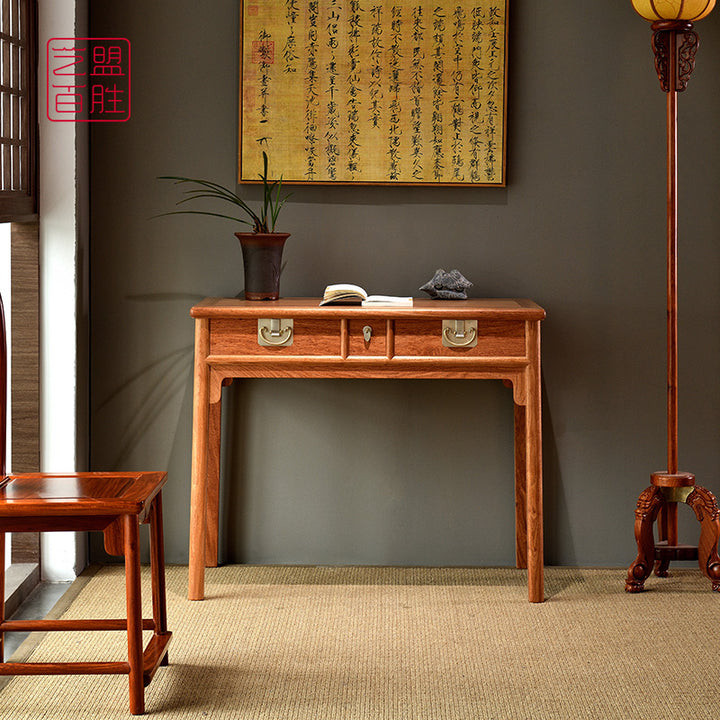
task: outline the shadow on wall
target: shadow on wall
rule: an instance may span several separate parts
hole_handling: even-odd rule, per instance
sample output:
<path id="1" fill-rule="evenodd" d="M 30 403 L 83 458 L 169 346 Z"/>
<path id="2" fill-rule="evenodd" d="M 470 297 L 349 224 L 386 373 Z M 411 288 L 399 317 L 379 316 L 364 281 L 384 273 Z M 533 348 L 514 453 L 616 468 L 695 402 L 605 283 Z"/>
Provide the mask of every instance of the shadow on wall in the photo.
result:
<path id="1" fill-rule="evenodd" d="M 544 380 L 542 386 L 543 471 L 544 509 L 544 548 L 546 565 L 559 565 L 559 559 L 562 555 L 563 564 L 574 565 L 576 561 L 576 554 L 572 537 L 568 535 L 561 535 L 561 529 L 571 527 L 569 507 L 564 492 L 564 486 L 555 433 Z"/>

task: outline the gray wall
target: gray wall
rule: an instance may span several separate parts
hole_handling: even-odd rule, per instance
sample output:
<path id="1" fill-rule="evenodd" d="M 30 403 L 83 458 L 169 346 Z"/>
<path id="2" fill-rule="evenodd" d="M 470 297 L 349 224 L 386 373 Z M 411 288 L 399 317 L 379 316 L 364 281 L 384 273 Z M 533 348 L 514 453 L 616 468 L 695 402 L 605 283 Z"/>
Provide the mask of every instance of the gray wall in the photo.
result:
<path id="1" fill-rule="evenodd" d="M 665 380 L 664 98 L 652 68 L 649 25 L 634 14 L 629 1 L 511 0 L 507 189 L 298 187 L 283 214 L 282 228 L 290 232 L 281 292 L 287 296 L 319 295 L 328 282 L 353 281 L 373 291 L 413 295 L 437 267 L 458 268 L 474 282 L 474 296 L 529 296 L 548 310 L 543 329 L 543 385 L 546 552 L 547 563 L 624 566 L 634 559 L 633 509 L 651 471 L 665 468 Z M 178 194 L 155 179 L 160 174 L 194 175 L 234 183 L 237 151 L 238 1 L 94 0 L 91 9 L 91 35 L 129 37 L 133 54 L 133 109 L 131 122 L 92 127 L 91 323 L 92 467 L 168 469 L 171 477 L 165 500 L 167 560 L 187 562 L 193 326 L 188 309 L 203 296 L 234 295 L 242 288 L 242 262 L 231 224 L 208 218 L 151 216 L 171 208 Z M 223 504 L 224 556 L 232 562 L 513 565 L 512 405 L 509 390 L 491 381 L 238 381 L 226 394 Z M 715 199 L 720 180 L 718 68 L 720 64 L 720 11 L 698 25 L 703 42 L 690 88 L 680 99 L 681 278 L 681 468 L 696 473 L 700 483 L 718 492 L 720 410 L 720 207 Z M 683 530 L 693 542 L 698 528 L 688 509 L 681 508 Z"/>

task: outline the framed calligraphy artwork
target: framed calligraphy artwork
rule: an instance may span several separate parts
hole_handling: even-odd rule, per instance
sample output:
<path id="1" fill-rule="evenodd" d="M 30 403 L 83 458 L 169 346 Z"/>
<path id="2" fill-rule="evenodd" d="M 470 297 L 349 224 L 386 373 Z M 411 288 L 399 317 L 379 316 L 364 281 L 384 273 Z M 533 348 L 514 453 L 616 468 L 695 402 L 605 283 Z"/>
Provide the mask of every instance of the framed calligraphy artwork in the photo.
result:
<path id="1" fill-rule="evenodd" d="M 271 177 L 282 177 L 285 182 L 311 184 L 363 184 L 505 186 L 506 141 L 507 0 L 241 0 L 239 182 L 256 181 L 263 166 L 262 150 L 268 153 Z"/>

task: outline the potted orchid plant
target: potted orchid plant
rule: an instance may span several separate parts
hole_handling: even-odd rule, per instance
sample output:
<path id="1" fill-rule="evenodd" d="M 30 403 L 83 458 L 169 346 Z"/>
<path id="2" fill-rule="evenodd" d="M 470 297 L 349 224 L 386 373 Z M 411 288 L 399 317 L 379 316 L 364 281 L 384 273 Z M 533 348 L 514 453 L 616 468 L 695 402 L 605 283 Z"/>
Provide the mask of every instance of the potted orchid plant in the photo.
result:
<path id="1" fill-rule="evenodd" d="M 172 180 L 175 184 L 189 186 L 184 192 L 185 197 L 178 201 L 176 205 L 203 200 L 228 202 L 241 212 L 232 215 L 209 210 L 195 210 L 185 209 L 168 212 L 161 215 L 184 214 L 200 214 L 228 219 L 251 227 L 251 231 L 235 232 L 240 242 L 243 254 L 245 283 L 245 298 L 249 300 L 275 300 L 279 298 L 279 284 L 283 247 L 290 234 L 275 231 L 278 216 L 289 195 L 281 196 L 282 176 L 277 180 L 270 180 L 268 176 L 268 154 L 263 150 L 263 171 L 259 176 L 262 183 L 263 197 L 261 206 L 256 210 L 232 190 L 217 183 L 206 180 L 179 176 L 160 176 L 160 180 Z"/>

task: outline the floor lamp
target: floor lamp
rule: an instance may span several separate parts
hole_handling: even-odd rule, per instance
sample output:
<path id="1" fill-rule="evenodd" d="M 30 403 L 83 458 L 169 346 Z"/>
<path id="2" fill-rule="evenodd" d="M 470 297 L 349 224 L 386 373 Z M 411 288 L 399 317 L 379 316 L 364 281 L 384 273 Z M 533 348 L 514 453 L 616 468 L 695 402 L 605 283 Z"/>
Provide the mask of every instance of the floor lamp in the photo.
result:
<path id="1" fill-rule="evenodd" d="M 717 548 L 720 531 L 720 515 L 715 497 L 710 491 L 695 484 L 695 475 L 678 470 L 677 277 L 677 94 L 684 90 L 694 68 L 698 37 L 693 28 L 693 22 L 707 16 L 714 8 L 716 0 L 631 0 L 635 10 L 652 23 L 655 66 L 661 86 L 667 98 L 667 423 L 668 466 L 666 471 L 652 473 L 650 486 L 640 495 L 635 512 L 635 535 L 639 555 L 629 568 L 625 588 L 629 592 L 641 592 L 654 566 L 656 575 L 665 577 L 671 560 L 697 559 L 704 574 L 711 580 L 713 590 L 720 591 L 720 559 Z M 699 546 L 678 545 L 677 504 L 683 501 L 692 508 L 701 525 Z M 654 538 L 654 522 L 658 520 L 658 543 Z"/>

